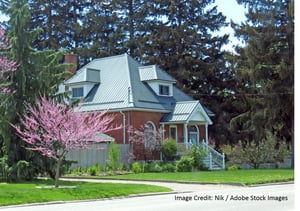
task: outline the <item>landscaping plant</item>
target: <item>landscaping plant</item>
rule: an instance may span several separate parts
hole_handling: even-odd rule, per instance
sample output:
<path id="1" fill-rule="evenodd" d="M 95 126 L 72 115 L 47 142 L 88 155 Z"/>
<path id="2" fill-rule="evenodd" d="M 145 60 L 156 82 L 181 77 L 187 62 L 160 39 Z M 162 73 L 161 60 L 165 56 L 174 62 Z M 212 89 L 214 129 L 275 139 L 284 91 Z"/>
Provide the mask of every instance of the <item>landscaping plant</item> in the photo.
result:
<path id="1" fill-rule="evenodd" d="M 162 145 L 162 149 L 161 150 L 163 155 L 163 159 L 166 160 L 173 160 L 177 153 L 178 147 L 176 141 L 173 139 L 168 139 L 164 141 L 163 141 Z"/>
<path id="2" fill-rule="evenodd" d="M 59 186 L 60 167 L 68 152 L 75 149 L 82 148 L 87 148 L 91 142 L 101 142 L 105 140 L 94 136 L 98 133 L 104 134 L 113 130 L 119 129 L 119 127 L 113 127 L 111 124 L 114 118 L 106 113 L 108 112 L 89 113 L 85 112 L 75 112 L 72 107 L 61 103 L 60 104 L 53 99 L 50 99 L 42 95 L 40 99 L 36 99 L 35 106 L 29 105 L 27 111 L 28 111 L 21 120 L 22 127 L 17 125 L 12 125 L 16 130 L 21 139 L 29 145 L 28 150 L 36 151 L 47 157 L 54 159 L 56 162 L 55 187 Z"/>

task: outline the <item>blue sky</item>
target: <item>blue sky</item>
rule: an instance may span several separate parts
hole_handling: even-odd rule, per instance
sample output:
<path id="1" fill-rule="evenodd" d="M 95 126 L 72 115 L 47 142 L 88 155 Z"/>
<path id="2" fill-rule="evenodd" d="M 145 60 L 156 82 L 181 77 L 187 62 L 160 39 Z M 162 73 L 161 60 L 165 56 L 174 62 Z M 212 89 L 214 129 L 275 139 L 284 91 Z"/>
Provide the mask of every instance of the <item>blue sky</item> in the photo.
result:
<path id="1" fill-rule="evenodd" d="M 246 10 L 245 9 L 243 6 L 237 4 L 236 0 L 215 0 L 215 3 L 218 7 L 218 11 L 222 12 L 224 16 L 228 17 L 227 18 L 227 22 L 230 22 L 231 20 L 236 23 L 240 23 L 246 20 L 245 15 Z M 230 43 L 222 48 L 232 51 L 232 45 L 237 45 L 237 44 L 241 45 L 242 44 L 238 39 L 234 37 L 234 33 L 233 29 L 229 26 L 225 28 L 223 28 L 220 32 L 220 34 L 230 34 Z"/>
<path id="2" fill-rule="evenodd" d="M 218 7 L 219 11 L 221 11 L 226 17 L 227 15 L 227 21 L 230 21 L 231 19 L 235 22 L 241 23 L 240 22 L 245 20 L 245 14 L 244 16 L 245 10 L 246 9 L 242 6 L 237 4 L 236 1 L 237 0 L 215 0 L 215 3 Z"/>

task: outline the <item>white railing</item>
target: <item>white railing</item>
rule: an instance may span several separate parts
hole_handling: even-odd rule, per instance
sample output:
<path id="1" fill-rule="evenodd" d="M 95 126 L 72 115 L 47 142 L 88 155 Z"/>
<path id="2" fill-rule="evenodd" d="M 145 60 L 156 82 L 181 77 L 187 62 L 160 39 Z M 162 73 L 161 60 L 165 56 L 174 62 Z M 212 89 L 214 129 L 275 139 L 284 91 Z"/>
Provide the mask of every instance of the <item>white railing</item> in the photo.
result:
<path id="1" fill-rule="evenodd" d="M 208 151 L 209 155 L 209 165 L 211 170 L 212 168 L 213 163 L 215 163 L 220 166 L 221 166 L 222 169 L 225 169 L 225 155 L 224 153 L 220 153 L 210 146 L 209 145 L 207 141 L 203 140 L 202 143 L 204 148 Z"/>

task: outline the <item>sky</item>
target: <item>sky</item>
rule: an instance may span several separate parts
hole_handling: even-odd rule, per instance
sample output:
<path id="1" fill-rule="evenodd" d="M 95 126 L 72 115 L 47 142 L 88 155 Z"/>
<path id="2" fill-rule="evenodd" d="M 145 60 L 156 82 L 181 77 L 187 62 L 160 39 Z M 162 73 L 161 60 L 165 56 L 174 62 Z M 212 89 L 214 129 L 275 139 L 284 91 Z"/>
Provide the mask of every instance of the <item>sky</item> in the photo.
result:
<path id="1" fill-rule="evenodd" d="M 239 24 L 240 23 L 246 20 L 245 14 L 246 10 L 245 10 L 244 6 L 238 5 L 236 1 L 237 0 L 215 0 L 215 3 L 218 7 L 218 11 L 219 11 L 223 13 L 223 15 L 227 17 L 227 22 L 233 21 L 234 22 Z M 225 28 L 223 28 L 220 32 L 220 34 L 229 34 L 230 36 L 230 41 L 226 46 L 222 47 L 227 50 L 232 51 L 232 46 L 237 44 L 242 45 L 242 44 L 238 39 L 234 37 L 234 33 L 233 29 L 229 26 Z"/>

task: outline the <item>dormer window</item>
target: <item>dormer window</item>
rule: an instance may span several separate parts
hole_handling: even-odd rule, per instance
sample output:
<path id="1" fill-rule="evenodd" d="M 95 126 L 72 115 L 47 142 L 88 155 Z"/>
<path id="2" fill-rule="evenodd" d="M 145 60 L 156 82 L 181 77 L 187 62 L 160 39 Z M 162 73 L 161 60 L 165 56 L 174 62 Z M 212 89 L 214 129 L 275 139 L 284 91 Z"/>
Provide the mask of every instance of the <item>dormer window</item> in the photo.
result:
<path id="1" fill-rule="evenodd" d="M 159 85 L 159 95 L 168 96 L 170 96 L 170 87 L 167 85 Z"/>
<path id="2" fill-rule="evenodd" d="M 72 88 L 72 97 L 75 98 L 79 98 L 84 96 L 84 91 L 83 87 L 75 87 L 77 88 Z"/>

